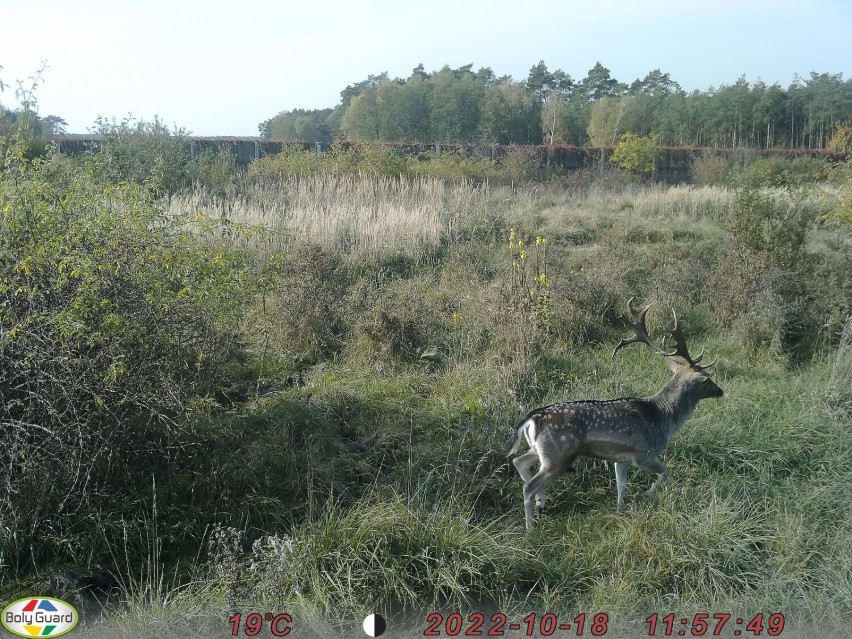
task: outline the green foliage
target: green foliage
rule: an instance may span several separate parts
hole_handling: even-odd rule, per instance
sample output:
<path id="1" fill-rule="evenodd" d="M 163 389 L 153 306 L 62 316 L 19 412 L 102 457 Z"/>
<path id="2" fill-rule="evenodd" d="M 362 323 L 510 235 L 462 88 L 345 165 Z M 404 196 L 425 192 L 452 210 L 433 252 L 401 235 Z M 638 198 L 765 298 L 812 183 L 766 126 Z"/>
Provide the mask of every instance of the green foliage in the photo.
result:
<path id="1" fill-rule="evenodd" d="M 852 124 L 848 123 L 841 123 L 836 125 L 834 132 L 826 145 L 828 149 L 844 154 L 848 158 L 852 157 Z"/>
<path id="2" fill-rule="evenodd" d="M 103 184 L 135 183 L 144 186 L 156 195 L 172 195 L 196 183 L 222 194 L 233 188 L 239 180 L 240 173 L 230 149 L 224 146 L 217 149 L 203 148 L 193 158 L 187 130 L 177 127 L 170 129 L 156 117 L 153 121 L 135 121 L 130 118 L 117 122 L 99 118 L 93 132 L 103 139 L 93 143 L 82 163 L 90 174 Z"/>
<path id="3" fill-rule="evenodd" d="M 247 175 L 250 179 L 255 178 L 272 179 L 290 175 L 309 175 L 317 173 L 322 167 L 315 151 L 306 150 L 300 144 L 291 146 L 285 146 L 281 152 L 273 155 L 266 155 L 252 162 L 249 166 Z"/>
<path id="4" fill-rule="evenodd" d="M 795 191 L 771 192 L 759 188 L 743 187 L 737 191 L 727 227 L 732 236 L 733 244 L 727 258 L 720 263 L 714 279 L 718 282 L 716 313 L 721 325 L 734 325 L 738 323 L 747 341 L 755 345 L 769 345 L 797 356 L 808 352 L 827 318 L 821 313 L 815 313 L 815 300 L 808 292 L 819 278 L 816 271 L 819 259 L 803 259 L 808 233 L 815 223 L 815 217 Z"/>
<path id="5" fill-rule="evenodd" d="M 609 160 L 624 170 L 641 175 L 645 175 L 653 173 L 661 153 L 659 149 L 659 140 L 654 136 L 640 137 L 630 132 L 622 135 Z"/>
<path id="6" fill-rule="evenodd" d="M 324 157 L 331 166 L 331 172 L 340 175 L 356 175 L 400 177 L 406 170 L 406 162 L 392 147 L 379 144 L 356 143 L 347 147 L 337 146 L 331 147 Z"/>
<path id="7" fill-rule="evenodd" d="M 123 182 L 133 182 L 146 185 L 157 194 L 169 194 L 191 184 L 193 176 L 191 170 L 192 164 L 186 139 L 188 132 L 181 128 L 170 129 L 156 117 L 152 122 L 140 121 L 134 122 L 130 117 L 119 123 L 101 118 L 97 120 L 94 132 L 104 138 L 97 146 L 91 156 L 95 176 L 105 184 L 117 184 Z"/>
<path id="8" fill-rule="evenodd" d="M 238 184 L 240 173 L 236 163 L 236 158 L 229 148 L 224 146 L 216 150 L 205 148 L 191 160 L 188 169 L 194 183 L 203 187 L 222 197 L 235 188 Z"/>
<path id="9" fill-rule="evenodd" d="M 826 181 L 832 177 L 832 165 L 824 158 L 803 156 L 790 158 L 774 155 L 760 156 L 754 149 L 740 149 L 733 152 L 715 152 L 707 150 L 693 159 L 691 173 L 693 182 L 700 185 L 720 185 L 738 188 L 754 188 L 769 187 L 798 188 Z"/>
<path id="10" fill-rule="evenodd" d="M 500 171 L 496 164 L 489 159 L 482 159 L 478 160 L 471 158 L 461 150 L 449 149 L 442 149 L 440 155 L 432 153 L 408 157 L 407 171 L 409 175 L 435 178 L 454 181 L 465 180 L 481 181 L 500 176 Z"/>
<path id="11" fill-rule="evenodd" d="M 489 180 L 508 183 L 520 183 L 541 179 L 544 174 L 543 148 L 512 144 L 499 159 L 470 157 L 463 149 L 441 147 L 439 152 L 431 151 L 405 155 L 392 145 L 360 142 L 335 144 L 318 156 L 314 150 L 306 150 L 300 146 L 288 146 L 278 154 L 265 156 L 252 162 L 247 173 L 249 179 L 281 179 L 287 176 L 304 176 L 322 174 L 337 176 L 368 176 L 397 178 L 433 178 L 458 182 L 467 180 L 479 183 Z"/>
<path id="12" fill-rule="evenodd" d="M 486 88 L 481 108 L 479 128 L 483 139 L 488 142 L 495 142 L 501 144 L 519 143 L 524 144 L 541 142 L 541 128 L 537 125 L 539 121 L 538 108 L 533 96 L 523 85 L 506 80 Z"/>
<path id="13" fill-rule="evenodd" d="M 836 126 L 835 131 L 827 145 L 828 149 L 845 154 L 845 162 L 837 164 L 831 171 L 833 180 L 841 185 L 843 189 L 839 194 L 835 215 L 836 219 L 842 223 L 852 223 L 852 124 L 844 123 Z"/>
<path id="14" fill-rule="evenodd" d="M 57 116 L 39 117 L 38 110 L 37 89 L 44 81 L 43 76 L 47 64 L 43 62 L 37 72 L 26 81 L 18 80 L 15 95 L 21 107 L 14 111 L 5 109 L 0 103 L 0 159 L 4 158 L 11 151 L 13 155 L 20 155 L 23 148 L 23 156 L 29 159 L 45 156 L 49 145 L 45 138 L 49 136 L 64 133 L 65 121 Z M 0 91 L 5 86 L 0 80 Z"/>
<path id="15" fill-rule="evenodd" d="M 756 187 L 749 186 L 738 190 L 734 202 L 735 206 L 728 227 L 737 242 L 747 250 L 764 255 L 768 260 L 779 265 L 790 265 L 798 261 L 806 238 L 807 231 L 814 221 L 808 217 L 806 209 L 794 202 Z"/>
<path id="16" fill-rule="evenodd" d="M 614 146 L 617 138 L 625 108 L 627 103 L 625 99 L 618 99 L 610 97 L 605 97 L 596 101 L 591 107 L 587 130 L 588 135 L 591 145 L 597 147 Z"/>
<path id="17" fill-rule="evenodd" d="M 322 153 L 322 158 L 318 157 L 316 152 L 299 146 L 287 147 L 278 154 L 261 158 L 250 165 L 248 173 L 249 178 L 280 178 L 291 175 L 310 175 L 322 172 L 340 176 L 347 175 L 382 176 L 399 177 L 407 172 L 406 161 L 391 147 L 382 144 L 368 143 L 335 144 Z"/>
<path id="18" fill-rule="evenodd" d="M 309 110 L 295 109 L 291 111 L 285 111 L 261 123 L 258 128 L 262 137 L 274 140 L 312 142 L 319 142 L 325 145 L 330 144 L 338 135 L 340 126 L 337 110 L 327 109 Z"/>
<path id="19" fill-rule="evenodd" d="M 614 146 L 621 132 L 640 136 L 657 135 L 662 145 L 739 149 L 746 147 L 766 149 L 789 148 L 825 149 L 838 124 L 851 118 L 852 82 L 839 75 L 812 72 L 807 79 L 798 77 L 787 87 L 747 82 L 745 77 L 709 90 L 686 93 L 669 74 L 656 69 L 628 84 L 613 78 L 610 71 L 598 61 L 578 83 L 561 70 L 549 71 L 544 61 L 532 66 L 525 82 L 516 82 L 507 76 L 498 78 L 489 67 L 474 72 L 471 65 L 426 72 L 421 64 L 406 78 L 389 78 L 386 73 L 371 76 L 342 90 L 340 104 L 333 109 L 285 111 L 259 125 L 263 135 L 288 140 L 303 139 L 330 142 L 340 132 L 352 139 L 367 141 L 444 142 L 500 141 L 505 144 L 539 142 L 581 145 Z"/>
<path id="20" fill-rule="evenodd" d="M 512 145 L 500 160 L 498 176 L 504 180 L 516 183 L 528 181 L 540 178 L 544 173 L 543 151 L 540 147 Z"/>
<path id="21" fill-rule="evenodd" d="M 690 181 L 697 186 L 718 186 L 726 184 L 730 170 L 730 162 L 720 155 L 706 152 L 700 152 L 693 157 L 690 169 Z"/>
<path id="22" fill-rule="evenodd" d="M 838 191 L 836 207 L 834 213 L 834 217 L 840 222 L 846 224 L 852 223 L 852 159 L 847 159 L 844 163 L 836 165 L 832 170 L 832 179 L 840 187 Z"/>
<path id="23" fill-rule="evenodd" d="M 317 246 L 295 246 L 277 260 L 276 265 L 279 274 L 270 293 L 270 299 L 264 301 L 265 311 L 249 319 L 256 329 L 264 330 L 268 342 L 267 347 L 297 365 L 324 360 L 340 350 L 352 320 L 348 315 L 345 301 L 349 286 L 346 270 L 339 257 Z M 295 313 L 290 309 L 299 309 Z"/>
<path id="24" fill-rule="evenodd" d="M 192 397 L 208 393 L 222 374 L 221 366 L 235 345 L 227 330 L 233 326 L 231 313 L 252 293 L 248 274 L 253 267 L 238 256 L 198 242 L 181 221 L 164 218 L 148 188 L 132 183 L 105 184 L 91 176 L 101 167 L 67 163 L 60 156 L 28 161 L 21 146 L 12 149 L 0 178 L 0 360 L 0 417 L 4 449 L 10 452 L 0 463 L 3 478 L 0 550 L 5 562 L 17 568 L 75 554 L 80 548 L 67 539 L 92 513 L 124 501 L 130 517 L 153 473 L 167 472 L 175 450 L 183 445 L 187 430 L 186 411 Z"/>
<path id="25" fill-rule="evenodd" d="M 754 188 L 766 186 L 790 188 L 795 188 L 822 182 L 828 178 L 829 166 L 825 160 L 819 158 L 799 157 L 790 160 L 778 157 L 761 157 L 738 171 L 733 171 L 730 177 L 730 183 L 736 186 L 742 186 L 746 188 Z"/>

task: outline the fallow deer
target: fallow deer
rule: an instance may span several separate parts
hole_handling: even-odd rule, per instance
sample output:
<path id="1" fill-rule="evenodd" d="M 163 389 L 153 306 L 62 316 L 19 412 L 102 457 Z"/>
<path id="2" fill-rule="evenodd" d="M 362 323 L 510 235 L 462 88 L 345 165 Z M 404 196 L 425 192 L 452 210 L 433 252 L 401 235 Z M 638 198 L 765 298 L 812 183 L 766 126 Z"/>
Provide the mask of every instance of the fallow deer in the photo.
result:
<path id="1" fill-rule="evenodd" d="M 670 332 L 675 341 L 675 351 L 669 352 L 655 343 L 648 334 L 644 317 L 651 304 L 637 310 L 631 297 L 628 303 L 634 322 L 621 315 L 621 322 L 634 333 L 632 337 L 622 339 L 612 353 L 613 358 L 620 349 L 629 344 L 639 342 L 646 344 L 663 357 L 674 375 L 656 394 L 648 397 L 561 402 L 535 409 L 526 415 L 516 426 L 510 456 L 520 449 L 522 433 L 529 445 L 527 452 L 512 460 L 524 483 L 523 491 L 526 529 L 533 528 L 534 509 L 540 514 L 546 504 L 543 489 L 564 472 L 574 472 L 573 463 L 578 456 L 586 456 L 614 462 L 617 491 L 617 509 L 622 510 L 629 465 L 657 474 L 657 479 L 644 496 L 651 498 L 668 477 L 668 470 L 659 458 L 673 436 L 691 416 L 701 398 L 720 398 L 724 393 L 711 379 L 713 363 L 706 366 L 699 365 L 703 352 L 693 359 L 688 352 L 685 339 L 673 310 L 675 327 Z M 540 462 L 540 470 L 533 476 L 531 467 Z"/>

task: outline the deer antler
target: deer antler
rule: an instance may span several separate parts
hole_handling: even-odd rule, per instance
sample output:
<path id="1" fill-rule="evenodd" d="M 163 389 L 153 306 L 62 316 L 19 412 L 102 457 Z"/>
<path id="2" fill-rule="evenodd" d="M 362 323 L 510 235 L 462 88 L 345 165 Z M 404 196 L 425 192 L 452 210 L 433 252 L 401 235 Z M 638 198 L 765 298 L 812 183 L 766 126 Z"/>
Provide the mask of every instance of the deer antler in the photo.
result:
<path id="1" fill-rule="evenodd" d="M 676 348 L 674 355 L 683 359 L 695 370 L 705 370 L 711 368 L 716 364 L 717 360 L 705 366 L 700 366 L 699 363 L 703 357 L 704 350 L 694 359 L 689 355 L 684 335 L 680 328 L 678 319 L 676 313 L 672 310 L 676 324 L 670 333 L 675 340 Z"/>
<path id="2" fill-rule="evenodd" d="M 670 357 L 679 353 L 676 351 L 670 353 L 655 343 L 648 334 L 645 322 L 645 315 L 647 311 L 653 304 L 648 302 L 642 309 L 637 309 L 633 302 L 634 298 L 632 296 L 628 301 L 628 305 L 635 321 L 631 322 L 623 315 L 619 318 L 625 327 L 633 331 L 634 335 L 628 338 L 623 338 L 615 348 L 613 352 L 613 358 L 621 348 L 632 343 L 640 342 L 647 345 L 660 355 L 666 357 Z"/>

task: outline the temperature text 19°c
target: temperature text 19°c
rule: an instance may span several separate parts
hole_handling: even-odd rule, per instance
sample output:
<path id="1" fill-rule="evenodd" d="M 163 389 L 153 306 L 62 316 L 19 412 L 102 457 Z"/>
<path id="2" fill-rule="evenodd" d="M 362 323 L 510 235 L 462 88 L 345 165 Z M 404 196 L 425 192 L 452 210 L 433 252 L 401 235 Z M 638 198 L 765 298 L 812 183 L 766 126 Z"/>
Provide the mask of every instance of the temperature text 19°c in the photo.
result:
<path id="1" fill-rule="evenodd" d="M 286 613 L 276 613 L 268 612 L 264 613 L 255 612 L 244 615 L 237 612 L 228 618 L 231 636 L 244 636 L 253 637 L 259 635 L 265 626 L 274 637 L 283 637 L 288 635 L 291 631 L 292 616 Z"/>

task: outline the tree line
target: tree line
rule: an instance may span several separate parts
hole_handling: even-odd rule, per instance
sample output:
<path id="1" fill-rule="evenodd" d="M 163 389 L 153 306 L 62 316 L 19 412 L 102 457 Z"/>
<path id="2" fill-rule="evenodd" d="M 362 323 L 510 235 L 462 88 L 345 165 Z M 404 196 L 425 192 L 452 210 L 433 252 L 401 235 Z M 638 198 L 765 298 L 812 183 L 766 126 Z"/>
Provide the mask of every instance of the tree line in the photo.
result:
<path id="1" fill-rule="evenodd" d="M 454 69 L 446 66 L 429 74 L 420 63 L 407 78 L 390 78 L 386 71 L 344 88 L 339 105 L 326 109 L 284 111 L 258 125 L 262 136 L 273 139 L 330 142 L 341 137 L 353 140 L 415 142 L 481 142 L 503 144 L 557 144 L 611 146 L 625 133 L 655 137 L 662 144 L 672 146 L 783 148 L 823 148 L 839 123 L 852 121 L 852 80 L 843 80 L 843 75 L 811 72 L 808 78 L 796 77 L 788 87 L 740 78 L 731 84 L 687 93 L 669 74 L 656 69 L 628 84 L 619 81 L 598 61 L 580 81 L 560 69 L 550 71 L 544 61 L 538 62 L 523 81 L 495 74 L 488 66 L 475 71 L 470 64 Z"/>

